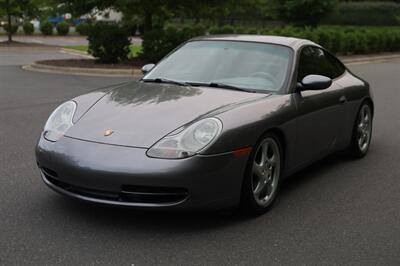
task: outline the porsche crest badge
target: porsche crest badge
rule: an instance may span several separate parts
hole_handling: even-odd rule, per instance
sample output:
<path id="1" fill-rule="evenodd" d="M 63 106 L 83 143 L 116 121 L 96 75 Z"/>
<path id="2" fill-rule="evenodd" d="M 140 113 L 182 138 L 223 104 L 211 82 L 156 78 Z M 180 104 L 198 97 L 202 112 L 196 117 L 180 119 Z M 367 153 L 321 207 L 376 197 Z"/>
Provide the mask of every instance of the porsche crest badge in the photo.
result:
<path id="1" fill-rule="evenodd" d="M 115 132 L 111 129 L 107 129 L 104 133 L 104 136 L 107 137 L 113 134 Z"/>

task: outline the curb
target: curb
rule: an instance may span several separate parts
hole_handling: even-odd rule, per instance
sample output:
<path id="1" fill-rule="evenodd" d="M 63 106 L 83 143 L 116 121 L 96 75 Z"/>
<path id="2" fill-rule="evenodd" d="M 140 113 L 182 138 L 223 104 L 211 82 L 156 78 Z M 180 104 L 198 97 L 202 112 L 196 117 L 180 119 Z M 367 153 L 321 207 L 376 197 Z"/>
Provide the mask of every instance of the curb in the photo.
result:
<path id="1" fill-rule="evenodd" d="M 400 59 L 400 53 L 395 53 L 397 54 L 390 54 L 376 55 L 356 56 L 340 56 L 338 57 L 344 64 L 349 65 L 365 64 L 372 63 L 376 63 L 389 61 L 393 60 Z"/>
<path id="2" fill-rule="evenodd" d="M 61 48 L 60 50 L 60 54 L 61 53 L 77 56 L 89 59 L 93 59 L 95 58 L 87 53 L 88 52 L 81 51 L 70 49 L 65 48 Z"/>
<path id="3" fill-rule="evenodd" d="M 142 73 L 140 69 L 133 68 L 131 69 L 111 69 L 89 68 L 63 67 L 53 66 L 37 63 L 35 63 L 30 65 L 22 66 L 22 69 L 26 70 L 46 73 L 59 74 L 69 75 L 88 76 L 111 77 L 132 77 L 137 78 L 142 77 Z"/>
<path id="4" fill-rule="evenodd" d="M 128 69 L 114 69 L 92 68 L 64 67 L 47 65 L 38 63 L 34 63 L 34 64 L 23 66 L 22 69 L 32 71 L 47 73 L 70 75 L 85 76 L 117 77 L 127 77 L 140 78 L 143 76 L 141 70 L 136 68 Z M 356 65 L 363 64 L 384 62 L 393 60 L 400 59 L 400 53 L 395 54 L 376 55 L 362 56 L 338 56 L 345 65 Z M 93 59 L 93 57 L 83 52 L 78 52 L 74 50 L 66 49 L 60 49 L 61 52 L 75 55 L 87 58 Z"/>

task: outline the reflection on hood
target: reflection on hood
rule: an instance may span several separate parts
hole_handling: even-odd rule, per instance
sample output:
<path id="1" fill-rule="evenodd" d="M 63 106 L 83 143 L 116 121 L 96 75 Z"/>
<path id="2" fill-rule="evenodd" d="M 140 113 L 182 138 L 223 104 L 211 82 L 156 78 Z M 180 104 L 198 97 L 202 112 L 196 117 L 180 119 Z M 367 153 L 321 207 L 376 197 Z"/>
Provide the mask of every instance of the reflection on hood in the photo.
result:
<path id="1" fill-rule="evenodd" d="M 132 104 L 137 105 L 148 103 L 155 104 L 168 101 L 175 101 L 181 98 L 186 97 L 190 97 L 198 95 L 202 93 L 202 90 L 194 87 L 185 87 L 166 84 L 150 83 L 134 82 L 127 85 L 117 89 L 110 92 L 109 99 L 110 101 L 114 101 L 122 105 Z"/>

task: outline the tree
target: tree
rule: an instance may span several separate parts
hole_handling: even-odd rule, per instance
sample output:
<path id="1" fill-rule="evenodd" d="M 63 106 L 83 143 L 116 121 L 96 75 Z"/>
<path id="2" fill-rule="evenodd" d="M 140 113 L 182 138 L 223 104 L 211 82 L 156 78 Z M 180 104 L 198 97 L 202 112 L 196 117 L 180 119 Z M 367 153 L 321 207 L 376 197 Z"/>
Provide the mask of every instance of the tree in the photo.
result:
<path id="1" fill-rule="evenodd" d="M 37 12 L 37 8 L 34 2 L 33 1 L 25 0 L 0 0 L 0 15 L 3 16 L 3 15 L 7 17 L 7 25 L 8 29 L 7 31 L 8 37 L 8 41 L 11 42 L 13 33 L 14 33 L 12 29 L 13 25 L 13 18 L 31 17 L 32 16 Z"/>
<path id="2" fill-rule="evenodd" d="M 78 16 L 91 13 L 95 10 L 102 11 L 110 8 L 122 12 L 124 15 L 124 17 L 138 16 L 145 26 L 145 30 L 149 31 L 153 29 L 153 20 L 155 15 L 161 15 L 165 13 L 166 8 L 170 6 L 175 5 L 175 2 L 184 2 L 182 1 L 160 0 L 151 0 L 153 1 L 145 0 L 90 0 L 86 1 L 76 0 L 55 0 L 60 6 L 64 12 L 68 12 Z"/>
<path id="3" fill-rule="evenodd" d="M 270 0 L 274 14 L 277 19 L 281 19 L 288 22 L 293 23 L 300 26 L 310 26 L 314 27 L 318 25 L 322 18 L 334 11 L 337 6 L 338 2 L 337 0 Z"/>
<path id="4" fill-rule="evenodd" d="M 53 0 L 60 5 L 64 12 L 68 12 L 78 16 L 90 13 L 94 10 L 99 10 L 99 11 L 111 8 L 121 12 L 124 14 L 124 20 L 130 20 L 130 18 L 137 18 L 138 21 L 144 25 L 144 31 L 151 31 L 156 27 L 162 27 L 167 19 L 173 16 L 177 16 L 183 12 L 190 16 L 195 16 L 199 10 L 215 10 L 219 13 L 223 4 L 232 0 L 89 0 L 85 1 L 79 0 Z M 241 0 L 245 2 L 250 0 Z M 202 13 L 203 16 L 206 13 Z"/>
<path id="5" fill-rule="evenodd" d="M 255 19 L 261 19 L 265 17 L 267 13 L 266 8 L 268 5 L 267 0 L 222 0 L 218 1 L 192 0 L 188 0 L 190 1 L 185 1 L 184 6 L 183 12 L 188 17 L 196 18 L 196 22 L 200 20 L 200 18 L 210 20 L 215 24 L 221 26 L 227 23 L 233 25 L 242 20 L 242 21 L 248 18 Z"/>

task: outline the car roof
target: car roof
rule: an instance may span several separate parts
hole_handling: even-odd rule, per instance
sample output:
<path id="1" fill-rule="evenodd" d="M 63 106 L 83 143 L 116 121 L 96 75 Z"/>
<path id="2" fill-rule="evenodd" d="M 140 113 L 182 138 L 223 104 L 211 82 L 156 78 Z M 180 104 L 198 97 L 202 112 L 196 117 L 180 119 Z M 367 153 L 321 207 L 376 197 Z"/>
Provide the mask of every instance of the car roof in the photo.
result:
<path id="1" fill-rule="evenodd" d="M 230 41 L 236 41 L 253 42 L 273 44 L 281 45 L 290 47 L 294 49 L 297 49 L 302 46 L 307 44 L 312 45 L 319 46 L 319 45 L 306 39 L 302 39 L 290 37 L 275 36 L 265 35 L 238 35 L 232 34 L 234 35 L 210 35 L 198 37 L 191 39 L 191 41 L 203 40 Z"/>

